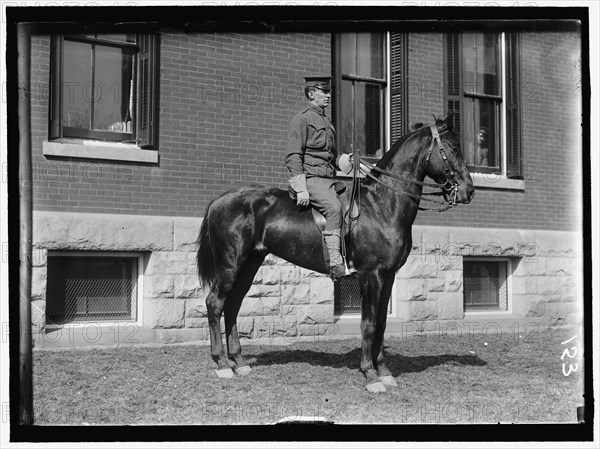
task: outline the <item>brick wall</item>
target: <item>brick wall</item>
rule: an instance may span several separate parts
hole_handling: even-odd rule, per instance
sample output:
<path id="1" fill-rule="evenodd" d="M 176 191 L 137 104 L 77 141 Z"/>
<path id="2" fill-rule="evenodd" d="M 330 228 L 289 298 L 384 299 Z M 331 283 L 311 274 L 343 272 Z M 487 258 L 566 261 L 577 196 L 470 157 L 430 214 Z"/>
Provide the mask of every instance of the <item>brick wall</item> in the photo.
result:
<path id="1" fill-rule="evenodd" d="M 36 210 L 51 210 L 71 212 L 118 213 L 200 217 L 211 199 L 234 186 L 255 183 L 282 185 L 288 178 L 282 167 L 289 120 L 304 104 L 303 75 L 331 74 L 330 34 L 212 34 L 192 35 L 165 33 L 161 34 L 159 141 L 160 164 L 154 166 L 59 158 L 47 159 L 42 154 L 42 141 L 47 140 L 49 55 L 49 38 L 34 38 L 32 45 L 32 82 L 46 93 L 35 104 L 33 110 L 33 161 L 35 172 L 34 206 Z"/>
<path id="2" fill-rule="evenodd" d="M 211 198 L 235 186 L 256 183 L 285 185 L 283 158 L 289 119 L 305 103 L 301 88 L 303 74 L 331 74 L 331 36 L 327 34 L 188 34 L 164 32 L 161 37 L 159 165 L 149 165 L 47 157 L 42 156 L 42 143 L 48 135 L 49 38 L 36 36 L 32 41 L 34 209 L 42 211 L 113 213 L 201 217 Z M 418 214 L 417 224 L 427 225 L 566 230 L 578 230 L 581 214 L 581 146 L 578 118 L 577 61 L 580 43 L 576 36 L 560 33 L 538 33 L 523 35 L 522 89 L 523 93 L 523 151 L 525 159 L 525 191 L 478 189 L 473 203 L 441 214 L 432 212 Z M 443 37 L 436 34 L 411 34 L 409 40 L 409 121 L 429 122 L 432 114 L 443 114 Z"/>
<path id="3" fill-rule="evenodd" d="M 473 203 L 442 213 L 421 211 L 415 224 L 450 226 L 471 226 L 475 224 L 485 227 L 560 230 L 580 230 L 582 221 L 582 206 L 581 161 L 582 157 L 581 124 L 581 93 L 579 81 L 580 68 L 579 63 L 580 41 L 577 35 L 569 33 L 527 33 L 522 36 L 521 82 L 522 100 L 522 147 L 524 164 L 525 190 L 521 191 L 487 188 L 477 189 Z M 439 74 L 443 63 L 434 64 L 443 53 L 440 34 L 410 35 L 409 79 L 422 81 L 424 85 L 436 85 L 432 73 Z M 415 104 L 416 95 L 412 93 L 409 108 L 410 121 L 431 121 L 431 115 L 444 107 L 431 91 L 427 105 Z M 436 42 L 437 53 L 432 49 L 431 42 Z M 422 62 L 428 58 L 432 58 L 431 65 Z"/>

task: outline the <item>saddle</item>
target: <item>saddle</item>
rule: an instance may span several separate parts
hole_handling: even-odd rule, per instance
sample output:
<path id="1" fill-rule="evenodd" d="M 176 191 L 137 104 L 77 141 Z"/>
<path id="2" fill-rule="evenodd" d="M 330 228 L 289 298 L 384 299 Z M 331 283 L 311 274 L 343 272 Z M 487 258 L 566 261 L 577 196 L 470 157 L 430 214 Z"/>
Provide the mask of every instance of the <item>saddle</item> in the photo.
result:
<path id="1" fill-rule="evenodd" d="M 350 212 L 351 196 L 345 183 L 341 181 L 337 181 L 335 185 L 337 196 L 342 206 L 343 221 L 341 229 L 341 249 L 342 255 L 348 266 L 353 268 L 352 263 L 346 259 L 346 242 L 347 236 L 346 231 L 350 229 L 352 220 L 358 217 L 359 213 L 359 208 L 356 202 L 352 202 L 352 210 Z M 320 212 L 311 205 L 312 214 L 315 224 L 322 235 L 325 229 L 326 219 Z M 325 240 L 323 235 L 323 254 L 326 264 L 329 265 L 329 256 Z M 288 190 L 290 196 L 294 201 L 296 198 L 296 194 L 290 187 Z"/>
<path id="2" fill-rule="evenodd" d="M 352 211 L 349 213 L 351 199 L 346 184 L 341 181 L 337 181 L 335 185 L 336 192 L 342 206 L 342 213 L 344 218 L 342 228 L 342 235 L 344 235 L 346 230 L 350 228 L 352 218 L 357 217 L 359 212 L 357 203 L 353 203 Z M 315 224 L 321 233 L 325 230 L 326 220 L 324 216 L 315 208 L 311 204 L 311 210 Z M 290 188 L 288 188 L 289 195 L 295 202 L 296 198 L 296 193 Z"/>

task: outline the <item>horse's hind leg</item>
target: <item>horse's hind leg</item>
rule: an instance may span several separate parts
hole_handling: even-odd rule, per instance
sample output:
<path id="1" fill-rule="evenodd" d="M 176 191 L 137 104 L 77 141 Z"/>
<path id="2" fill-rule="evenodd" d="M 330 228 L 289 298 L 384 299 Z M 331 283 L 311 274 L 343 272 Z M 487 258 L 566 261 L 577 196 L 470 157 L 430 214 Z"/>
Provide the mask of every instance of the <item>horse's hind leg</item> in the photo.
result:
<path id="1" fill-rule="evenodd" d="M 250 255 L 240 269 L 233 285 L 225 302 L 225 307 L 224 311 L 225 319 L 225 328 L 227 341 L 228 355 L 235 363 L 235 372 L 239 375 L 246 375 L 251 371 L 250 367 L 244 359 L 242 353 L 237 327 L 237 317 L 244 297 L 251 286 L 254 278 L 266 255 L 267 254 L 256 252 Z"/>
<path id="2" fill-rule="evenodd" d="M 223 346 L 221 328 L 220 322 L 226 301 L 227 295 L 231 288 L 233 275 L 228 273 L 223 273 L 218 284 L 213 286 L 206 299 L 207 313 L 208 317 L 211 347 L 211 354 L 213 359 L 217 364 L 217 376 L 224 378 L 230 378 L 234 376 L 230 366 Z"/>

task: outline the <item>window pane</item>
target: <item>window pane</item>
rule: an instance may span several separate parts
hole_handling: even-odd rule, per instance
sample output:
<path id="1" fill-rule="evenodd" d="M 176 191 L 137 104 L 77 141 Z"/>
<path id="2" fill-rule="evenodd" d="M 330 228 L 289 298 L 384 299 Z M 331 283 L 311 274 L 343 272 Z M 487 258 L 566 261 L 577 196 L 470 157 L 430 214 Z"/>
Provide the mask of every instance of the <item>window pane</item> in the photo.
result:
<path id="1" fill-rule="evenodd" d="M 64 59 L 63 74 L 62 99 L 63 112 L 62 117 L 64 126 L 89 129 L 91 121 L 91 103 L 90 98 L 92 74 L 91 64 L 92 44 L 76 42 L 64 40 Z"/>
<path id="2" fill-rule="evenodd" d="M 342 74 L 347 75 L 356 75 L 356 33 L 341 33 L 341 66 Z"/>
<path id="3" fill-rule="evenodd" d="M 499 70 L 499 44 L 498 35 L 494 34 L 472 33 L 465 33 L 462 40 L 463 54 L 463 80 L 465 93 L 473 93 L 493 95 L 500 95 Z"/>
<path id="4" fill-rule="evenodd" d="M 94 257 L 48 256 L 48 265 L 47 315 L 52 323 L 62 323 L 72 321 L 135 319 L 136 315 L 137 277 L 137 262 L 136 258 L 120 257 Z"/>
<path id="5" fill-rule="evenodd" d="M 501 286 L 505 286 L 506 278 L 506 262 L 465 261 L 463 265 L 464 271 L 464 300 L 467 308 L 486 307 L 495 309 L 500 308 L 500 290 Z"/>
<path id="6" fill-rule="evenodd" d="M 499 105 L 496 101 L 492 100 L 469 98 L 465 98 L 464 104 L 464 115 L 466 119 L 466 123 L 463 129 L 463 137 L 466 143 L 463 153 L 468 166 L 475 167 L 475 172 L 479 167 L 479 171 L 492 172 L 500 170 L 500 140 Z"/>
<path id="7" fill-rule="evenodd" d="M 382 135 L 382 107 L 381 90 L 379 86 L 375 84 L 355 82 L 354 86 L 355 118 L 354 122 L 355 138 L 355 146 L 360 150 L 360 154 L 369 157 L 375 157 L 379 158 L 383 156 Z"/>
<path id="8" fill-rule="evenodd" d="M 357 33 L 357 74 L 358 76 L 383 79 L 384 66 L 383 63 L 383 35 L 378 33 Z"/>
<path id="9" fill-rule="evenodd" d="M 131 108 L 133 81 L 133 59 L 131 54 L 125 50 L 118 48 L 96 45 L 95 78 L 94 129 L 124 132 L 131 132 Z"/>

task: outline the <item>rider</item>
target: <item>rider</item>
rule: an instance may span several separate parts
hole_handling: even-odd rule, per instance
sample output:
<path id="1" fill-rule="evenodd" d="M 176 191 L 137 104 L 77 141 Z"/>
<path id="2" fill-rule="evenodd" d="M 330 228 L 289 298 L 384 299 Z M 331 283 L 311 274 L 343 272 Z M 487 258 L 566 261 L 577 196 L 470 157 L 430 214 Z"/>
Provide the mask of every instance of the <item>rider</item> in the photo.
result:
<path id="1" fill-rule="evenodd" d="M 313 205 L 326 219 L 325 229 L 323 233 L 329 254 L 331 275 L 334 279 L 350 274 L 347 270 L 340 251 L 341 235 L 341 227 L 343 218 L 342 207 L 336 193 L 336 163 L 346 174 L 352 170 L 352 160 L 347 153 L 338 157 L 335 146 L 335 130 L 324 110 L 329 104 L 331 97 L 330 77 L 305 77 L 306 83 L 304 90 L 305 95 L 308 100 L 308 106 L 294 116 L 290 123 L 285 164 L 291 176 L 289 183 L 296 195 L 298 206 Z"/>

